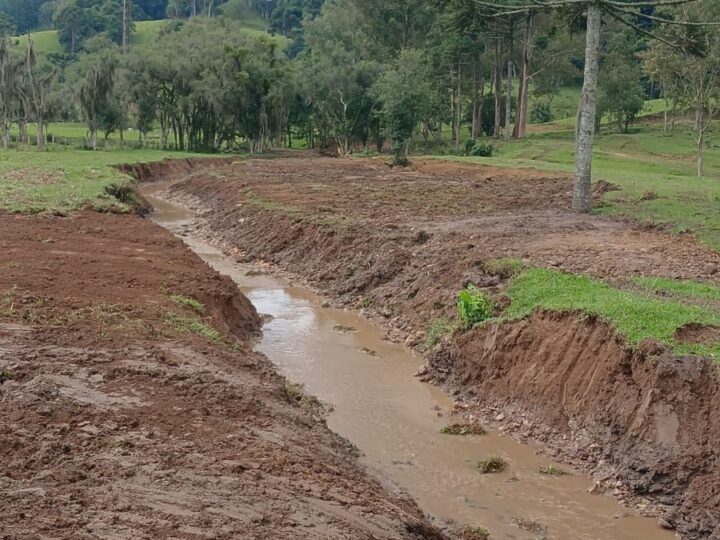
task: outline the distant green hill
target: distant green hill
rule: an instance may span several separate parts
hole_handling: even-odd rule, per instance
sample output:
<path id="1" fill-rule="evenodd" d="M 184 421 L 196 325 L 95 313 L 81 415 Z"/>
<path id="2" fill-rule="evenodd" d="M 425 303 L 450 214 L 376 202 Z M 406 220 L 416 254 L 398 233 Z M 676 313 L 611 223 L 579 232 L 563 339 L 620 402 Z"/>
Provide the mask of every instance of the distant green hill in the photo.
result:
<path id="1" fill-rule="evenodd" d="M 143 47 L 151 44 L 169 19 L 152 21 L 140 21 L 135 23 L 136 29 L 131 38 L 131 46 Z M 55 30 L 47 30 L 30 33 L 37 54 L 61 53 L 65 51 L 59 41 Z M 268 35 L 266 22 L 257 17 L 248 17 L 239 21 L 243 27 L 243 31 L 250 35 Z M 25 49 L 28 42 L 28 35 L 24 35 L 17 38 L 17 47 Z M 286 41 L 285 36 L 275 36 L 282 46 Z"/>

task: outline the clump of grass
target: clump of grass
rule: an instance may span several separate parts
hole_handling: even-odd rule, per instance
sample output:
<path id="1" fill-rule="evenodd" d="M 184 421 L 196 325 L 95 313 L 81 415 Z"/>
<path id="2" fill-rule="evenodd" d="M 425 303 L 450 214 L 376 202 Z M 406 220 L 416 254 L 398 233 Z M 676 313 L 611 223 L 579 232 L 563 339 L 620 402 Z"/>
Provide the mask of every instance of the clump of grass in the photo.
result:
<path id="1" fill-rule="evenodd" d="M 507 319 L 522 319 L 537 309 L 556 311 L 575 311 L 599 317 L 606 321 L 622 335 L 631 346 L 638 346 L 644 339 L 651 339 L 670 346 L 673 351 L 679 354 L 697 354 L 720 358 L 720 344 L 713 345 L 680 343 L 675 340 L 676 331 L 687 324 L 696 323 L 711 326 L 720 326 L 720 314 L 710 309 L 685 303 L 671 299 L 661 299 L 641 293 L 614 288 L 603 282 L 586 276 L 570 274 L 548 269 L 530 269 L 515 277 L 506 292 L 512 302 L 504 314 Z"/>
<path id="2" fill-rule="evenodd" d="M 445 434 L 458 436 L 481 435 L 487 434 L 485 428 L 480 424 L 473 422 L 474 423 L 462 424 L 457 423 L 448 425 L 442 428 L 441 433 Z"/>
<path id="3" fill-rule="evenodd" d="M 541 535 L 541 538 L 545 536 L 547 532 L 547 525 L 544 524 L 538 521 L 527 519 L 520 517 L 516 516 L 511 519 L 520 529 L 535 533 Z"/>
<path id="4" fill-rule="evenodd" d="M 539 469 L 539 473 L 543 475 L 552 476 L 557 476 L 555 477 L 569 475 L 570 473 L 563 469 L 552 464 L 545 466 L 541 466 Z"/>
<path id="5" fill-rule="evenodd" d="M 202 320 L 195 317 L 184 317 L 173 314 L 169 314 L 166 318 L 167 324 L 176 331 L 186 334 L 194 334 L 214 342 L 221 341 L 221 334 L 217 329 Z"/>
<path id="6" fill-rule="evenodd" d="M 481 527 L 474 527 L 469 525 L 464 527 L 460 533 L 460 540 L 488 540 L 490 537 L 490 532 L 487 528 Z"/>
<path id="7" fill-rule="evenodd" d="M 507 462 L 502 458 L 498 456 L 494 456 L 483 460 L 481 460 L 477 463 L 477 467 L 481 474 L 490 474 L 504 472 L 507 468 Z"/>
<path id="8" fill-rule="evenodd" d="M 12 380 L 16 378 L 16 374 L 13 372 L 9 370 L 0 370 L 0 385 L 9 380 Z"/>
<path id="9" fill-rule="evenodd" d="M 439 318 L 432 321 L 426 333 L 426 348 L 432 348 L 439 343 L 442 338 L 447 335 L 451 335 L 455 329 L 455 325 L 447 319 L 443 318 Z"/>
<path id="10" fill-rule="evenodd" d="M 319 407 L 320 403 L 316 397 L 308 395 L 304 385 L 300 383 L 294 383 L 286 380 L 284 386 L 287 396 L 293 401 L 304 407 Z"/>
<path id="11" fill-rule="evenodd" d="M 341 325 L 342 324 L 338 324 L 333 326 L 333 331 L 340 333 L 355 333 L 359 330 L 351 326 Z"/>
<path id="12" fill-rule="evenodd" d="M 508 279 L 522 272 L 526 267 L 525 263 L 522 260 L 510 258 L 500 258 L 498 259 L 488 259 L 482 262 L 483 269 L 487 274 L 498 277 L 502 279 Z"/>
<path id="13" fill-rule="evenodd" d="M 481 323 L 492 317 L 495 306 L 493 300 L 481 291 L 474 285 L 471 284 L 459 293 L 457 303 L 458 315 L 466 329 Z"/>
<path id="14" fill-rule="evenodd" d="M 201 315 L 204 312 L 205 306 L 195 298 L 179 294 L 171 294 L 170 297 L 175 303 L 182 307 L 187 308 Z"/>

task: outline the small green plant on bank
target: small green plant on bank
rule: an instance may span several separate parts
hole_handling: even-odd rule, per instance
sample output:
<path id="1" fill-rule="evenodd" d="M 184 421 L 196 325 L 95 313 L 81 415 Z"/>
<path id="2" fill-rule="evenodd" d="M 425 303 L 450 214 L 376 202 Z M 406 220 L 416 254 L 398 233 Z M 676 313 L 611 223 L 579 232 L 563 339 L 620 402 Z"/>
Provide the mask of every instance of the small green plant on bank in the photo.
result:
<path id="1" fill-rule="evenodd" d="M 171 313 L 166 316 L 166 321 L 169 326 L 178 332 L 186 334 L 194 334 L 214 342 L 218 342 L 222 339 L 219 331 L 209 324 L 198 318 L 194 317 L 184 317 Z"/>
<path id="2" fill-rule="evenodd" d="M 543 466 L 539 468 L 539 473 L 543 475 L 550 476 L 565 476 L 571 474 L 563 469 L 552 464 L 547 466 Z"/>
<path id="3" fill-rule="evenodd" d="M 467 329 L 491 318 L 495 307 L 494 302 L 474 285 L 470 284 L 467 288 L 461 291 L 458 295 L 457 308 L 459 318 Z"/>
<path id="4" fill-rule="evenodd" d="M 504 472 L 507 468 L 507 463 L 502 457 L 494 456 L 489 458 L 479 461 L 477 465 L 478 470 L 482 474 L 490 474 Z"/>
<path id="5" fill-rule="evenodd" d="M 432 321 L 426 333 L 426 345 L 427 349 L 435 347 L 441 340 L 444 336 L 452 335 L 455 329 L 454 323 L 444 318 L 439 318 Z"/>
<path id="6" fill-rule="evenodd" d="M 475 422 L 471 423 L 465 424 L 451 424 L 442 428 L 441 433 L 449 435 L 459 436 L 482 435 L 486 434 L 486 431 L 483 426 Z"/>
<path id="7" fill-rule="evenodd" d="M 496 276 L 502 279 L 508 279 L 522 272 L 526 267 L 525 263 L 522 260 L 510 258 L 501 258 L 497 259 L 488 259 L 482 262 L 482 269 L 489 275 Z"/>
<path id="8" fill-rule="evenodd" d="M 467 526 L 462 529 L 460 536 L 460 540 L 488 540 L 490 537 L 490 532 L 487 528 L 481 527 L 477 527 Z"/>
<path id="9" fill-rule="evenodd" d="M 175 303 L 182 307 L 187 308 L 201 315 L 204 312 L 205 306 L 200 302 L 194 298 L 187 296 L 179 294 L 173 294 L 169 296 Z"/>

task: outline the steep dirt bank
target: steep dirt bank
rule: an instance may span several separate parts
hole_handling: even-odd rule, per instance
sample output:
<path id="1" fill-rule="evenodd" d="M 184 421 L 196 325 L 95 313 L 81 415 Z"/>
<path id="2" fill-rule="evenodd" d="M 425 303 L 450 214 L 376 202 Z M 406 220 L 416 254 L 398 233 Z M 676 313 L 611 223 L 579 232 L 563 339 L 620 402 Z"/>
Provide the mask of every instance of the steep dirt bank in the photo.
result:
<path id="1" fill-rule="evenodd" d="M 547 177 L 537 172 L 462 166 L 439 162 L 419 162 L 411 171 L 390 170 L 380 162 L 367 160 L 291 159 L 276 161 L 250 161 L 208 172 L 198 171 L 173 186 L 169 194 L 200 209 L 208 235 L 238 257 L 265 259 L 302 278 L 340 302 L 386 320 L 389 337 L 422 349 L 430 322 L 453 315 L 456 292 L 470 281 L 493 292 L 501 287 L 505 276 L 490 267 L 489 259 L 517 257 L 530 264 L 586 273 L 614 281 L 641 274 L 719 282 L 720 256 L 687 236 L 674 236 L 612 219 L 575 215 L 563 209 L 569 206 L 571 187 L 569 179 Z M 716 474 L 720 433 L 711 413 L 718 405 L 716 369 L 709 361 L 628 354 L 606 326 L 598 322 L 577 323 L 573 315 L 557 319 L 546 315 L 496 329 L 475 330 L 439 347 L 432 355 L 427 375 L 468 399 L 478 413 L 503 405 L 499 420 L 506 428 L 545 441 L 551 451 L 596 470 L 603 481 L 598 489 L 607 488 L 649 512 L 660 513 L 688 539 L 718 535 L 720 496 Z"/>
<path id="2" fill-rule="evenodd" d="M 466 404 L 503 410 L 510 421 L 509 430 L 521 436 L 545 440 L 551 453 L 583 459 L 594 463 L 601 480 L 596 488 L 639 503 L 641 508 L 651 503 L 658 504 L 664 520 L 674 526 L 688 538 L 704 538 L 717 536 L 720 498 L 720 463 L 717 450 L 720 443 L 720 422 L 716 413 L 720 398 L 720 387 L 717 364 L 695 358 L 677 358 L 659 351 L 652 355 L 628 351 L 605 323 L 575 314 L 537 313 L 527 320 L 475 329 L 437 348 L 429 357 L 427 378 L 450 389 L 459 390 Z M 522 423 L 529 410 L 537 424 Z"/>
<path id="3" fill-rule="evenodd" d="M 441 538 L 407 497 L 369 477 L 355 461 L 355 453 L 348 443 L 328 430 L 317 407 L 300 405 L 267 359 L 251 351 L 248 341 L 260 323 L 253 307 L 228 278 L 220 277 L 168 232 L 138 217 L 86 213 L 63 218 L 44 216 L 0 216 L 0 409 L 0 496 L 3 502 L 0 524 L 2 538 L 121 538 L 144 539 L 179 538 Z"/>

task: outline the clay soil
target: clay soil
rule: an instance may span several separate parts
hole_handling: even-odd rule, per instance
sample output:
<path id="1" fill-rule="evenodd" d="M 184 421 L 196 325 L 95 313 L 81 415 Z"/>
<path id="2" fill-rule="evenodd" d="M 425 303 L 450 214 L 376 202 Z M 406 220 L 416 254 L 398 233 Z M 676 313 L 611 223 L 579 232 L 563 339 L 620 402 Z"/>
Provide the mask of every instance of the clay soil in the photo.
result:
<path id="1" fill-rule="evenodd" d="M 570 212 L 571 179 L 530 170 L 497 169 L 431 160 L 417 161 L 411 169 L 390 169 L 380 160 L 302 158 L 225 162 L 184 171 L 184 177 L 177 176 L 167 195 L 199 210 L 206 235 L 242 260 L 263 259 L 303 279 L 338 303 L 357 308 L 387 324 L 389 338 L 423 350 L 427 326 L 435 319 L 453 316 L 456 292 L 470 282 L 499 294 L 507 277 L 489 267 L 488 259 L 519 258 L 532 265 L 585 273 L 619 283 L 639 274 L 720 283 L 720 255 L 687 235 L 674 235 L 640 224 L 598 216 L 579 216 Z M 720 400 L 716 366 L 711 360 L 674 358 L 660 345 L 649 343 L 640 352 L 630 352 L 604 323 L 570 314 L 539 314 L 526 321 L 461 333 L 431 350 L 425 376 L 456 394 L 464 411 L 496 415 L 505 430 L 544 442 L 549 453 L 583 465 L 598 475 L 597 491 L 605 491 L 665 520 L 662 525 L 675 528 L 686 538 L 720 538 L 720 425 L 715 414 Z M 147 176 L 166 180 L 161 166 Z M 600 184 L 596 197 L 612 186 Z"/>
<path id="2" fill-rule="evenodd" d="M 161 539 L 166 538 L 441 538 L 406 496 L 370 477 L 358 464 L 351 445 L 326 429 L 320 407 L 301 403 L 265 357 L 251 351 L 251 337 L 261 329 L 255 309 L 228 278 L 220 277 L 166 231 L 139 217 L 104 215 L 88 212 L 64 218 L 45 216 L 0 216 L 0 501 L 0 539 L 65 538 Z M 181 301 L 189 296 L 201 301 L 202 307 Z M 196 335 L 213 326 L 218 334 Z"/>

